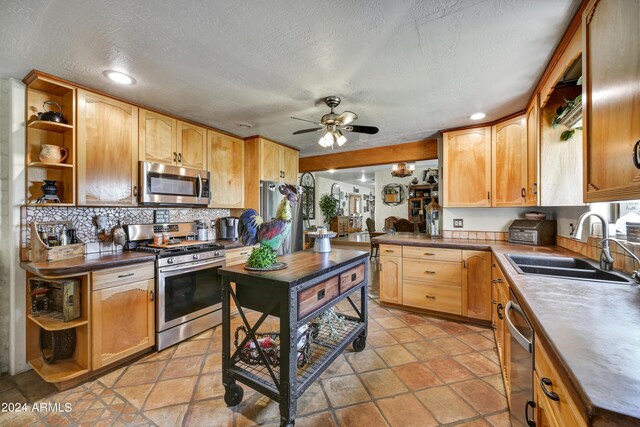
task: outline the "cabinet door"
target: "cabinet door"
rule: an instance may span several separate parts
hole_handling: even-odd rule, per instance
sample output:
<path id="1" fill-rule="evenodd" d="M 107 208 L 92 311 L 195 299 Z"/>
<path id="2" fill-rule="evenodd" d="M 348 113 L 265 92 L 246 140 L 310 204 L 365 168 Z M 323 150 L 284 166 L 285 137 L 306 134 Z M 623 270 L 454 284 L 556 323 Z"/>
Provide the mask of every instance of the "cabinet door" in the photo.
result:
<path id="1" fill-rule="evenodd" d="M 208 131 L 209 151 L 209 165 L 212 193 L 210 203 L 210 207 L 221 208 L 244 208 L 244 141 L 240 139 L 235 138 L 212 131 Z M 254 164 L 249 167 L 255 167 Z"/>
<path id="2" fill-rule="evenodd" d="M 526 112 L 526 144 L 527 148 L 526 161 L 526 206 L 537 206 L 539 203 L 538 195 L 539 193 L 538 189 L 539 175 L 538 169 L 539 149 L 539 131 L 540 127 L 539 114 L 539 106 L 538 95 L 536 94 L 530 104 Z"/>
<path id="3" fill-rule="evenodd" d="M 382 302 L 386 302 L 398 304 L 402 304 L 403 300 L 402 297 L 403 292 L 402 287 L 402 258 L 396 257 L 380 256 L 380 299 Z"/>
<path id="4" fill-rule="evenodd" d="M 510 360 L 511 356 L 510 347 L 510 335 L 506 321 L 505 308 L 509 300 L 508 289 L 505 293 L 505 287 L 499 285 L 498 288 L 498 333 L 501 343 L 502 350 L 500 362 L 502 369 L 505 388 L 509 394 L 510 388 Z"/>
<path id="5" fill-rule="evenodd" d="M 177 120 L 148 110 L 140 109 L 139 124 L 139 157 L 141 161 L 155 162 L 172 165 L 177 163 L 178 157 L 176 128 L 177 124 Z"/>
<path id="6" fill-rule="evenodd" d="M 519 116 L 498 124 L 492 127 L 492 206 L 496 207 L 515 206 L 523 206 L 526 200 L 527 160 L 527 146 L 524 116 Z"/>
<path id="7" fill-rule="evenodd" d="M 536 407 L 535 408 L 535 427 L 560 427 L 555 418 L 542 389 L 541 390 L 540 379 L 536 371 L 534 374 L 534 399 Z"/>
<path id="8" fill-rule="evenodd" d="M 295 150 L 290 149 L 288 148 L 282 147 L 282 161 L 283 181 L 290 184 L 296 185 L 298 180 L 298 163 L 299 161 L 298 157 L 299 153 Z"/>
<path id="9" fill-rule="evenodd" d="M 491 320 L 491 267 L 491 253 L 483 251 L 463 251 L 462 294 L 462 315 L 473 318 L 485 320 Z"/>
<path id="10" fill-rule="evenodd" d="M 92 369 L 98 369 L 135 353 L 153 346 L 155 342 L 154 280 L 150 279 L 98 290 L 91 293 L 92 356 L 93 362 Z"/>
<path id="11" fill-rule="evenodd" d="M 443 184 L 444 194 L 443 207 L 491 207 L 491 127 L 477 128 L 443 133 L 443 168 L 444 180 Z"/>
<path id="12" fill-rule="evenodd" d="M 77 130 L 78 142 L 77 146 L 78 150 L 77 156 L 78 205 L 116 205 L 131 206 L 137 204 L 138 157 L 138 108 L 126 103 L 79 89 L 77 93 L 78 99 Z"/>
<path id="13" fill-rule="evenodd" d="M 633 156 L 640 157 L 640 153 L 634 151 L 640 139 L 640 34 L 638 30 L 638 18 L 640 14 L 640 3 L 636 0 L 592 0 L 583 13 L 583 71 L 584 75 L 583 94 L 586 110 L 583 118 L 585 158 L 584 202 L 590 202 L 638 199 L 640 192 L 640 170 L 634 165 Z"/>
<path id="14" fill-rule="evenodd" d="M 274 181 L 278 182 L 282 181 L 281 175 L 282 169 L 281 159 L 282 151 L 282 146 L 278 144 L 263 139 L 261 140 L 262 146 L 262 151 L 261 161 L 262 175 L 261 179 L 267 181 Z"/>
<path id="15" fill-rule="evenodd" d="M 181 121 L 177 121 L 177 138 L 178 164 L 184 167 L 205 170 L 207 169 L 207 153 L 206 149 L 207 143 L 207 129 Z"/>

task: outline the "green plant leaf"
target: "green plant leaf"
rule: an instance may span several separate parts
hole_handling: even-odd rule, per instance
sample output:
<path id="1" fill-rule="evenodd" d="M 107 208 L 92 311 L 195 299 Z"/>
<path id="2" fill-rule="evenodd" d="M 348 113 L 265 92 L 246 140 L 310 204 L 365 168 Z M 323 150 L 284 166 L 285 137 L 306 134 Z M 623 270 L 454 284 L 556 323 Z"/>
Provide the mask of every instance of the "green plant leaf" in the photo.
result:
<path id="1" fill-rule="evenodd" d="M 329 194 L 325 194 L 320 197 L 319 206 L 323 216 L 325 224 L 330 224 L 333 218 L 337 216 L 338 208 L 339 201 L 334 198 Z"/>
<path id="2" fill-rule="evenodd" d="M 277 261 L 277 255 L 275 251 L 270 247 L 262 243 L 258 248 L 253 249 L 249 258 L 247 262 L 247 265 L 252 268 L 268 268 Z"/>

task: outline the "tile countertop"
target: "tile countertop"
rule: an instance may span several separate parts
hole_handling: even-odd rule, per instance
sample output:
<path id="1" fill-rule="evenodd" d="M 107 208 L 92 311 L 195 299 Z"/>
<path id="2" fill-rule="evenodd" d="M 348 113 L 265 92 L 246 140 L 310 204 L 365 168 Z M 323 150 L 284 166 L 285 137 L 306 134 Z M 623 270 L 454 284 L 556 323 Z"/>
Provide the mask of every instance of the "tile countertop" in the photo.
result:
<path id="1" fill-rule="evenodd" d="M 397 233 L 372 239 L 373 243 L 478 250 L 491 250 L 538 334 L 543 336 L 552 348 L 588 410 L 594 424 L 612 422 L 616 425 L 638 425 L 640 421 L 640 329 L 640 286 L 634 285 L 614 284 L 522 274 L 518 273 L 506 257 L 507 253 L 522 253 L 583 258 L 580 254 L 555 246 L 539 247 L 511 244 L 501 241 L 449 239 L 432 239 L 428 236 L 409 233 Z"/>
<path id="2" fill-rule="evenodd" d="M 123 266 L 140 263 L 155 261 L 155 255 L 149 253 L 130 251 L 122 251 L 124 252 L 102 253 L 87 254 L 84 256 L 59 261 L 47 262 L 21 262 L 20 266 L 24 269 L 36 275 L 47 278 L 64 277 L 104 269 Z M 244 247 L 240 240 L 232 241 L 219 240 L 214 242 L 222 246 L 226 249 L 232 249 Z"/>

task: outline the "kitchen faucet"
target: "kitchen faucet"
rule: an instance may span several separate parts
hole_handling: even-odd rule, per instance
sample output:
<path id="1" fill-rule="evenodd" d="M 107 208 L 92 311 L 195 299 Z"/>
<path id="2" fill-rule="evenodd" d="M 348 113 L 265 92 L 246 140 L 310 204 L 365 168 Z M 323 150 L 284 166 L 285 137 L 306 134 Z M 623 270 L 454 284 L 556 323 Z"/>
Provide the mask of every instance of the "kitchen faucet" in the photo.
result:
<path id="1" fill-rule="evenodd" d="M 594 212 L 586 212 L 579 217 L 577 226 L 573 233 L 572 237 L 577 240 L 581 240 L 582 229 L 585 221 L 589 216 L 594 216 L 601 220 L 602 226 L 603 237 L 602 244 L 602 249 L 600 259 L 600 267 L 602 270 L 611 271 L 613 268 L 613 259 L 610 252 L 609 242 L 608 223 L 604 217 Z"/>
<path id="2" fill-rule="evenodd" d="M 601 241 L 601 244 L 605 245 L 603 244 L 606 242 L 614 242 L 620 246 L 623 250 L 633 258 L 636 263 L 640 266 L 640 259 L 632 252 L 627 248 L 618 240 L 614 238 L 606 238 Z M 632 276 L 632 277 L 636 283 L 640 284 L 640 270 L 634 270 Z"/>

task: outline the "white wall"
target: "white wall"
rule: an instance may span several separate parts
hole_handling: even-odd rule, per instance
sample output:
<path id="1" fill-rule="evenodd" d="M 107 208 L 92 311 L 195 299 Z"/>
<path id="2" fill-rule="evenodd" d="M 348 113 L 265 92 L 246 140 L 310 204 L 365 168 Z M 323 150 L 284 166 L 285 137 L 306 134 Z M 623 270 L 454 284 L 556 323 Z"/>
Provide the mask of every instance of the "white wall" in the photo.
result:
<path id="1" fill-rule="evenodd" d="M 315 201 L 315 220 L 310 220 L 310 225 L 315 225 L 317 226 L 324 225 L 322 213 L 319 206 L 320 197 L 325 194 L 331 194 L 331 188 L 334 183 L 338 184 L 342 192 L 357 194 L 364 196 L 375 192 L 372 188 L 345 182 L 333 180 L 329 178 L 317 176 L 314 172 L 315 186 L 316 184 Z M 363 217 L 363 229 L 366 229 L 365 220 L 370 217 L 370 212 L 362 212 Z M 348 198 L 347 196 L 345 205 L 344 207 L 346 216 L 350 213 L 348 211 L 349 207 Z M 353 187 L 358 188 L 359 192 L 358 194 L 353 191 Z M 364 207 L 364 197 L 362 197 L 363 205 Z"/>
<path id="2" fill-rule="evenodd" d="M 0 318 L 0 371 L 10 370 L 11 375 L 31 368 L 26 362 L 26 341 L 25 326 L 26 322 L 25 297 L 25 272 L 19 267 L 20 235 L 20 205 L 24 204 L 25 182 L 24 168 L 25 156 L 25 128 L 24 121 L 25 87 L 20 81 L 14 79 L 0 80 L 0 177 L 0 196 L 1 212 L 0 239 L 3 243 L 0 247 Z"/>
<path id="3" fill-rule="evenodd" d="M 401 178 L 391 176 L 391 164 L 388 170 L 376 171 L 375 176 L 375 192 L 376 202 L 375 216 L 376 230 L 381 231 L 384 227 L 384 222 L 387 217 L 391 216 L 395 216 L 399 218 L 408 218 L 408 185 L 416 176 L 419 180 L 419 184 L 423 184 L 422 179 L 425 169 L 416 169 L 412 175 L 407 177 Z M 381 193 L 384 186 L 392 183 L 397 183 L 405 186 L 405 197 L 402 203 L 396 206 L 384 205 Z"/>

